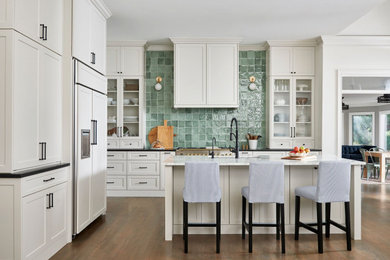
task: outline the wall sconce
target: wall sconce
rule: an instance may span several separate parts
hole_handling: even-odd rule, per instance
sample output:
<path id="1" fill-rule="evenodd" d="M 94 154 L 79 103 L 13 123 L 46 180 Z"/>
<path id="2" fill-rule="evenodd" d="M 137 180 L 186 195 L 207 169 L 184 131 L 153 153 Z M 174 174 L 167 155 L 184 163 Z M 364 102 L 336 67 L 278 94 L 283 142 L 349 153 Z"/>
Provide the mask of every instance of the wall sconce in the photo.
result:
<path id="1" fill-rule="evenodd" d="M 156 81 L 157 83 L 155 85 L 155 90 L 160 91 L 162 88 L 161 81 L 162 83 L 162 79 L 159 75 L 157 78 L 156 76 Z"/>
<path id="2" fill-rule="evenodd" d="M 254 76 L 251 76 L 249 79 L 251 83 L 250 83 L 248 87 L 250 91 L 251 90 L 252 91 L 256 89 L 256 87 L 257 87 L 255 83 L 254 83 L 256 79 Z"/>

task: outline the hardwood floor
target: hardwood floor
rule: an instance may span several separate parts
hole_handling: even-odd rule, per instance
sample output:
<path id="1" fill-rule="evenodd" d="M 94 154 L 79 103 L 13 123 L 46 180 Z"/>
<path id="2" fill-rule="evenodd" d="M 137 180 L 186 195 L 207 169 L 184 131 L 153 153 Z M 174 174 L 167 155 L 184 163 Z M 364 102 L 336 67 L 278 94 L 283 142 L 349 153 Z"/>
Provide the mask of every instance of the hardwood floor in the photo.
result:
<path id="1" fill-rule="evenodd" d="M 164 241 L 164 198 L 108 198 L 108 210 L 106 216 L 100 218 L 92 224 L 73 241 L 56 254 L 52 259 L 96 259 L 134 259 L 138 260 L 145 259 L 245 259 L 338 259 L 390 259 L 390 185 L 362 184 L 363 199 L 362 204 L 362 233 L 363 239 L 359 241 L 352 241 L 352 252 L 346 251 L 345 235 L 331 235 L 330 240 L 324 238 L 324 255 L 317 254 L 317 241 L 315 235 L 300 235 L 300 241 L 295 241 L 292 235 L 286 235 L 286 256 L 280 255 L 280 246 L 273 235 L 254 235 L 253 253 L 249 255 L 247 240 L 243 241 L 240 235 L 222 235 L 220 255 L 215 254 L 215 236 L 209 235 L 189 235 L 189 252 L 186 256 L 183 251 L 183 241 L 181 236 L 176 235 L 171 243 Z"/>

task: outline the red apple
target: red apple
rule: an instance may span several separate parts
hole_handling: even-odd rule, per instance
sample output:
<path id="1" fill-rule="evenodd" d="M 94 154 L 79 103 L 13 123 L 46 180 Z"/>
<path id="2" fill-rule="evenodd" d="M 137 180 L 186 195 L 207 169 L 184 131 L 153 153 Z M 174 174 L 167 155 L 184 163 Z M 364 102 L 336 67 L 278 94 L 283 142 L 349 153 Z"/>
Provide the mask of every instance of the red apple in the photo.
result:
<path id="1" fill-rule="evenodd" d="M 299 147 L 295 146 L 297 147 L 294 147 L 294 152 L 296 152 L 294 153 L 299 152 Z"/>

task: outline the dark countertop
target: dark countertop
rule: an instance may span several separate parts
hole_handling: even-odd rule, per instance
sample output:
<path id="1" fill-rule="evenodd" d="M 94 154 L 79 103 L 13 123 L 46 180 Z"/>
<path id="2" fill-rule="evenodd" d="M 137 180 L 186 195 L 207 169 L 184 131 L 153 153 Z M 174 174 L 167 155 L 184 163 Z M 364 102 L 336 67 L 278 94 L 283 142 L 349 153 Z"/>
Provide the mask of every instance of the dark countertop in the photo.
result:
<path id="1" fill-rule="evenodd" d="M 109 148 L 111 149 L 107 149 L 107 151 L 112 152 L 112 151 L 123 152 L 139 151 L 144 152 L 159 152 L 176 151 L 176 148 L 172 149 L 163 150 L 157 149 L 141 149 L 143 148 L 137 149 L 119 148 Z M 287 152 L 293 150 L 291 149 L 277 149 L 263 148 L 265 149 L 247 150 L 239 150 L 242 152 L 254 152 L 258 151 L 263 152 Z M 320 152 L 323 150 L 321 149 L 310 149 L 311 151 L 316 152 Z"/>
<path id="2" fill-rule="evenodd" d="M 19 172 L 13 173 L 0 173 L 0 178 L 21 178 L 33 175 L 39 174 L 45 172 L 63 168 L 70 166 L 70 163 L 61 163 L 59 164 L 53 165 L 37 168 L 25 170 Z"/>

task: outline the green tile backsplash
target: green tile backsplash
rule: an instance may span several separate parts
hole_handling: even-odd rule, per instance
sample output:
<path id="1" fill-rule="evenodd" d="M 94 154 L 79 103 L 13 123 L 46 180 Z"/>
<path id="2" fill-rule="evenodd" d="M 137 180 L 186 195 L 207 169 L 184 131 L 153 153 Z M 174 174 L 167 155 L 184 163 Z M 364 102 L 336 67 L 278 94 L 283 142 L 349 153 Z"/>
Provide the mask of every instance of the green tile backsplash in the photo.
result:
<path id="1" fill-rule="evenodd" d="M 266 94 L 266 73 L 266 59 L 265 51 L 240 51 L 239 56 L 239 63 L 240 105 L 238 109 L 226 108 L 187 108 L 173 109 L 173 83 L 174 85 L 173 51 L 146 51 L 146 76 L 145 80 L 146 86 L 146 131 L 147 135 L 154 126 L 163 125 L 163 119 L 168 120 L 168 125 L 174 125 L 174 132 L 177 136 L 174 139 L 174 147 L 200 147 L 211 146 L 212 137 L 216 137 L 218 147 L 223 147 L 234 146 L 234 141 L 229 140 L 230 126 L 230 122 L 233 117 L 238 118 L 239 128 L 239 135 L 240 149 L 242 144 L 247 143 L 245 136 L 247 132 L 263 136 L 260 140 L 258 147 L 265 148 L 265 132 L 266 106 L 265 102 Z M 255 76 L 258 89 L 251 92 L 248 88 L 250 76 Z M 153 87 L 156 83 L 155 78 L 160 75 L 163 79 L 162 83 L 163 89 L 157 92 Z M 147 149 L 150 144 L 147 141 Z"/>

